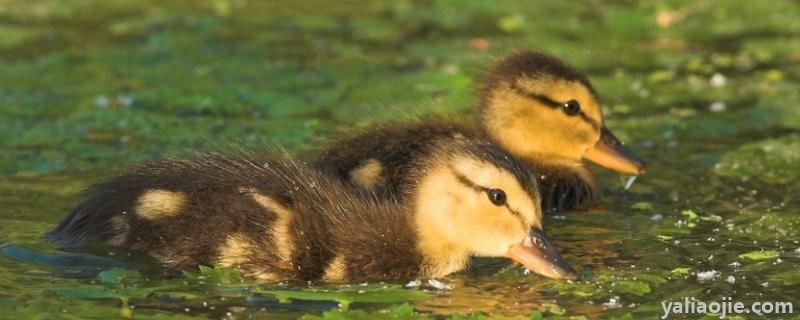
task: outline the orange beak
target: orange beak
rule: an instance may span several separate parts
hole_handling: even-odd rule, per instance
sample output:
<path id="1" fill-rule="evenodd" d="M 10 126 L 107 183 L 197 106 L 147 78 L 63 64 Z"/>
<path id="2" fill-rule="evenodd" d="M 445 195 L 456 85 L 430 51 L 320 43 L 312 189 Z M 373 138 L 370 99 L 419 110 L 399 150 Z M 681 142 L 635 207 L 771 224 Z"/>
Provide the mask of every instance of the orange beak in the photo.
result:
<path id="1" fill-rule="evenodd" d="M 601 130 L 600 138 L 594 146 L 588 149 L 584 155 L 585 158 L 599 165 L 623 174 L 640 175 L 644 173 L 645 167 L 644 162 L 631 151 L 609 130 L 604 127 Z"/>
<path id="2" fill-rule="evenodd" d="M 531 227 L 529 233 L 522 242 L 512 245 L 507 252 L 507 256 L 513 260 L 521 264 L 526 268 L 534 272 L 550 278 L 559 279 L 576 279 L 576 272 L 563 260 L 562 260 L 555 247 L 549 240 L 541 229 Z"/>

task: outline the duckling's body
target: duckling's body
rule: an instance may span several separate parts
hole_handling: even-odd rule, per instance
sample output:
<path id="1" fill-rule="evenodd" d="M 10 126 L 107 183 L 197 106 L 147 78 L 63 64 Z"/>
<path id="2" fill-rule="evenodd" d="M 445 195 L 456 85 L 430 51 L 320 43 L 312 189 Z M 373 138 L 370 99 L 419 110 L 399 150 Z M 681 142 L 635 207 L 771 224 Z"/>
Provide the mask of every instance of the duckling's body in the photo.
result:
<path id="1" fill-rule="evenodd" d="M 87 200 L 74 209 L 67 219 L 50 233 L 50 237 L 72 245 L 105 244 L 124 247 L 147 253 L 170 266 L 191 270 L 200 265 L 221 264 L 240 268 L 245 275 L 267 280 L 317 280 L 345 265 L 331 266 L 335 259 L 346 259 L 348 268 L 368 267 L 364 270 L 352 270 L 352 274 L 405 278 L 416 276 L 422 263 L 420 255 L 415 252 L 415 235 L 397 203 L 386 201 L 379 204 L 368 196 L 348 192 L 336 181 L 293 162 L 271 161 L 265 163 L 216 155 L 191 160 L 162 162 L 142 166 L 131 172 L 91 187 Z M 392 238 L 398 245 L 387 246 L 379 239 L 383 235 Z M 344 278 L 346 269 L 335 271 Z M 368 225 L 373 219 L 381 224 Z"/>
<path id="2" fill-rule="evenodd" d="M 569 268 L 558 259 L 553 248 L 538 249 L 530 246 L 540 234 L 540 214 L 535 184 L 528 181 L 530 173 L 492 145 L 471 140 L 439 140 L 433 142 L 437 151 L 416 161 L 418 182 L 404 186 L 402 193 L 410 195 L 404 202 L 382 198 L 344 186 L 340 180 L 286 158 L 258 162 L 250 157 L 209 155 L 189 160 L 174 160 L 148 164 L 89 188 L 86 201 L 79 205 L 48 235 L 49 239 L 70 246 L 101 245 L 119 246 L 147 253 L 168 266 L 191 270 L 200 265 L 220 265 L 239 268 L 246 276 L 270 281 L 313 280 L 341 281 L 440 277 L 466 267 L 469 256 L 509 256 L 553 278 L 572 274 Z M 503 188 L 503 205 L 492 203 L 485 193 Z M 551 264 L 564 274 L 553 273 Z"/>
<path id="3" fill-rule="evenodd" d="M 408 172 L 413 169 L 414 158 L 426 155 L 426 143 L 437 137 L 469 136 L 492 141 L 532 169 L 539 183 L 543 209 L 558 211 L 584 207 L 595 200 L 598 193 L 593 176 L 580 160 L 584 157 L 621 172 L 636 174 L 643 172 L 643 164 L 618 141 L 604 125 L 599 103 L 589 81 L 584 75 L 555 58 L 541 53 L 524 51 L 511 55 L 488 68 L 477 86 L 479 128 L 440 118 L 423 118 L 404 124 L 393 123 L 380 125 L 337 139 L 318 154 L 314 161 L 315 165 L 357 186 L 389 196 L 399 196 L 397 186 L 408 183 Z"/>
<path id="4" fill-rule="evenodd" d="M 445 117 L 424 117 L 402 123 L 384 123 L 350 133 L 335 140 L 314 159 L 313 165 L 357 187 L 372 191 L 383 197 L 404 197 L 404 186 L 414 183 L 414 175 L 409 173 L 419 169 L 414 167 L 417 159 L 428 157 L 431 152 L 429 145 L 432 141 L 462 137 L 473 139 L 491 140 L 482 129 Z M 576 166 L 571 163 L 560 163 L 547 159 L 538 159 L 525 163 L 530 166 L 538 185 L 543 209 L 571 209 L 595 199 L 594 179 L 583 166 Z"/>

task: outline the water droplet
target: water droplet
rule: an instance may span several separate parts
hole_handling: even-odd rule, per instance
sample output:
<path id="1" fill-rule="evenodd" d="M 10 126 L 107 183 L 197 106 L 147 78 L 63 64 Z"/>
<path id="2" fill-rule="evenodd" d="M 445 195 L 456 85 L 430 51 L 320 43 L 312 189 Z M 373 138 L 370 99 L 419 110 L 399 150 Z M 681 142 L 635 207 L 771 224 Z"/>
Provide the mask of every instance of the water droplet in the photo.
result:
<path id="1" fill-rule="evenodd" d="M 708 270 L 710 271 L 705 271 L 699 272 L 696 274 L 697 278 L 697 280 L 701 282 L 713 280 L 719 277 L 720 276 L 720 272 L 715 270 Z"/>
<path id="2" fill-rule="evenodd" d="M 415 288 L 420 286 L 421 285 L 421 281 L 419 280 L 414 280 L 409 282 L 404 286 L 407 288 Z"/>
<path id="3" fill-rule="evenodd" d="M 724 112 L 727 110 L 727 106 L 726 103 L 720 101 L 716 101 L 710 104 L 709 106 L 709 110 L 712 112 L 718 113 L 720 112 Z"/>
<path id="4" fill-rule="evenodd" d="M 110 100 L 107 96 L 103 95 L 98 95 L 100 96 L 95 97 L 94 102 L 95 106 L 99 108 L 107 108 L 109 105 L 110 104 Z"/>
<path id="5" fill-rule="evenodd" d="M 727 81 L 726 77 L 720 73 L 716 73 L 712 75 L 712 76 L 709 80 L 709 84 L 713 87 L 717 88 L 722 87 L 726 85 Z"/>

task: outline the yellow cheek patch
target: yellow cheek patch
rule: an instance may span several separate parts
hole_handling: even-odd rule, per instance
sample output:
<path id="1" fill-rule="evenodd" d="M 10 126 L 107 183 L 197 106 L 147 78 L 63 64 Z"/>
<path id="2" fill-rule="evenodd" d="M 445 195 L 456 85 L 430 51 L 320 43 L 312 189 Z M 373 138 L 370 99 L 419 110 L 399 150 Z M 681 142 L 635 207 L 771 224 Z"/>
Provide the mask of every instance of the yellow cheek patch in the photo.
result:
<path id="1" fill-rule="evenodd" d="M 139 197 L 135 211 L 137 215 L 145 219 L 152 220 L 175 216 L 181 213 L 187 201 L 187 196 L 183 193 L 156 189 L 147 191 Z"/>
<path id="2" fill-rule="evenodd" d="M 345 260 L 343 256 L 337 256 L 331 260 L 327 267 L 326 267 L 323 279 L 326 281 L 336 282 L 341 281 L 345 281 L 347 277 Z"/>
<path id="3" fill-rule="evenodd" d="M 383 165 L 377 159 L 369 159 L 350 172 L 351 181 L 356 184 L 369 189 L 376 187 L 384 182 L 383 176 L 382 176 L 384 169 Z"/>
<path id="4" fill-rule="evenodd" d="M 474 191 L 466 188 L 445 168 L 439 167 L 431 172 L 421 181 L 417 194 L 424 195 L 417 198 L 415 224 L 420 240 L 417 247 L 423 255 L 425 260 L 425 268 L 421 271 L 425 277 L 441 277 L 464 268 L 467 264 L 469 253 L 468 245 L 462 246 L 462 238 L 459 228 L 450 222 L 458 217 L 458 212 L 457 204 L 462 203 L 464 199 L 459 196 L 461 192 L 474 193 Z"/>
<path id="5" fill-rule="evenodd" d="M 224 266 L 229 267 L 237 267 L 251 259 L 253 246 L 252 240 L 247 237 L 246 235 L 237 233 L 238 234 L 232 234 L 228 236 L 223 244 L 219 246 L 217 250 L 218 254 L 218 262 Z"/>
<path id="6" fill-rule="evenodd" d="M 105 242 L 109 245 L 116 246 L 121 246 L 126 241 L 129 232 L 130 226 L 123 217 L 119 216 L 115 216 L 110 219 L 110 227 L 114 235 L 109 239 Z"/>
<path id="7" fill-rule="evenodd" d="M 253 200 L 268 211 L 276 215 L 276 218 L 270 231 L 273 241 L 275 252 L 284 263 L 289 264 L 291 261 L 294 245 L 291 233 L 290 224 L 292 220 L 293 213 L 287 208 L 275 200 L 267 196 L 257 193 L 249 193 Z"/>

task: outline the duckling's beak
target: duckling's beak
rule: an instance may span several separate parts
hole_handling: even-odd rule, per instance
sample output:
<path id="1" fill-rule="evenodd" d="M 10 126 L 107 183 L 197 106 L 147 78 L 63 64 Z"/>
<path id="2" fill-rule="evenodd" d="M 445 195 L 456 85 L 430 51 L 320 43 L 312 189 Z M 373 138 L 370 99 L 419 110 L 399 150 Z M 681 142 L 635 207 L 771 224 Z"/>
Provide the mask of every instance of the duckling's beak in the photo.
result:
<path id="1" fill-rule="evenodd" d="M 584 154 L 585 158 L 597 164 L 620 173 L 635 175 L 639 175 L 643 174 L 645 170 L 645 166 L 644 162 L 625 146 L 611 131 L 604 127 L 602 127 L 599 141 Z"/>
<path id="2" fill-rule="evenodd" d="M 526 268 L 536 273 L 555 279 L 576 279 L 576 273 L 560 256 L 552 242 L 547 238 L 543 230 L 531 226 L 529 233 L 522 242 L 512 245 L 507 252 L 507 256 L 515 261 L 520 263 Z"/>

